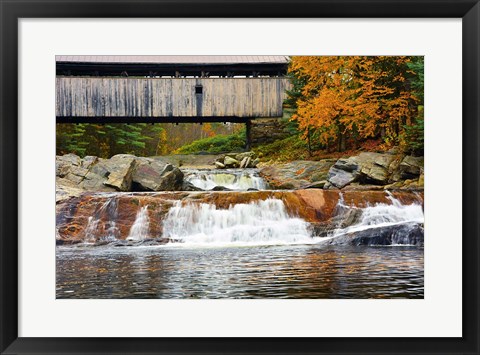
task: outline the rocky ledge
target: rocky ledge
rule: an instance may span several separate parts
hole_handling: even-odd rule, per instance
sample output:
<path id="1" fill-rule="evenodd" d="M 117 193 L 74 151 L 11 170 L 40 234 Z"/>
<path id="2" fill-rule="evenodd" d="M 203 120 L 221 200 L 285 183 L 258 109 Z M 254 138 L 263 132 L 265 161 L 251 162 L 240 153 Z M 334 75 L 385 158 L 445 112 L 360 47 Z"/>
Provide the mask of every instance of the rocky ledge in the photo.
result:
<path id="1" fill-rule="evenodd" d="M 293 189 L 318 188 L 327 189 L 362 190 L 423 190 L 424 184 L 424 158 L 398 154 L 394 152 L 382 153 L 365 152 L 355 156 L 347 157 L 336 160 L 329 159 L 317 161 L 295 161 L 287 163 L 264 166 L 259 173 L 274 189 Z"/>
<path id="2" fill-rule="evenodd" d="M 109 235 L 110 231 L 114 226 L 116 240 L 127 240 L 130 231 L 136 220 L 139 211 L 144 207 L 149 219 L 148 235 L 162 239 L 156 242 L 165 243 L 169 241 L 163 237 L 163 223 L 168 212 L 179 200 L 183 205 L 192 204 L 199 205 L 204 204 L 213 205 L 220 209 L 227 209 L 238 204 L 245 204 L 269 198 L 280 199 L 284 204 L 289 215 L 299 217 L 310 223 L 312 230 L 312 235 L 324 237 L 335 228 L 343 228 L 357 223 L 362 213 L 361 208 L 382 203 L 390 205 L 393 198 L 405 205 L 413 203 L 423 205 L 423 193 L 400 191 L 389 193 L 382 191 L 348 191 L 342 192 L 335 190 L 309 189 L 305 190 L 285 191 L 221 192 L 168 192 L 146 193 L 86 194 L 72 198 L 57 205 L 56 223 L 57 229 L 57 244 L 73 244 L 83 242 L 93 224 L 96 231 L 95 242 L 101 242 L 100 236 Z M 339 203 L 341 199 L 344 206 L 349 206 L 345 214 L 339 210 Z"/>
<path id="3" fill-rule="evenodd" d="M 68 154 L 56 157 L 56 198 L 58 202 L 73 196 L 78 196 L 86 191 L 106 192 L 123 191 L 171 191 L 184 189 L 183 184 L 183 174 L 181 170 L 171 164 L 165 163 L 152 158 L 137 157 L 133 155 L 125 154 L 116 155 L 108 159 L 103 159 L 93 156 L 88 156 L 81 158 L 73 154 Z"/>
<path id="4" fill-rule="evenodd" d="M 235 153 L 231 153 L 219 156 L 215 161 L 215 166 L 217 169 L 234 168 L 256 168 L 260 161 L 258 157 L 257 157 L 255 153 L 250 151 L 251 152 Z"/>

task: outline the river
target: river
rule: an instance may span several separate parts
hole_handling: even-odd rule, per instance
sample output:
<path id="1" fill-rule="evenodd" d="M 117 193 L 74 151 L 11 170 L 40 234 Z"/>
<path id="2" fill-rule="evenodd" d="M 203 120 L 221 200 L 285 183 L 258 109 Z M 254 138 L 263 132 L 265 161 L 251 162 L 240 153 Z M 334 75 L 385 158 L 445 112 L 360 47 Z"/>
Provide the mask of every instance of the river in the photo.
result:
<path id="1" fill-rule="evenodd" d="M 56 249 L 56 298 L 181 298 L 185 299 L 210 298 L 424 298 L 423 207 L 415 195 L 413 202 L 403 203 L 388 191 L 355 196 L 379 199 L 384 202 L 370 200 L 351 205 L 344 200 L 343 194 L 314 191 L 300 192 L 307 200 L 298 200 L 297 192 L 237 192 L 252 189 L 269 189 L 254 170 L 217 172 L 185 171 L 185 179 L 196 186 L 207 189 L 220 186 L 234 190 L 211 193 L 114 193 L 85 195 L 57 216 L 57 226 L 64 233 L 75 233 L 80 242 L 72 245 L 58 245 Z M 321 210 L 312 215 L 310 207 L 302 209 L 298 201 L 308 201 Z M 327 224 L 318 225 L 308 219 L 328 219 Z M 332 207 L 324 200 L 336 198 Z M 320 199 L 325 207 L 317 207 Z"/>

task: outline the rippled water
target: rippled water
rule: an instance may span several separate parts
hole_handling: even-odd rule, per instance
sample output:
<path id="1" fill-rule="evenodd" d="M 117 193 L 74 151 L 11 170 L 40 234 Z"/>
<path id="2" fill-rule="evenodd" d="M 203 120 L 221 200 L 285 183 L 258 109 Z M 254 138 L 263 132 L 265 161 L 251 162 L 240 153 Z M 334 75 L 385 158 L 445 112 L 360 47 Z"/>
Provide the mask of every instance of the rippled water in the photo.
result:
<path id="1" fill-rule="evenodd" d="M 406 246 L 384 247 L 334 246 L 316 245 L 259 246 L 211 248 L 161 247 L 57 247 L 57 288 L 56 292 L 57 298 L 270 298 L 424 298 L 423 247 Z"/>

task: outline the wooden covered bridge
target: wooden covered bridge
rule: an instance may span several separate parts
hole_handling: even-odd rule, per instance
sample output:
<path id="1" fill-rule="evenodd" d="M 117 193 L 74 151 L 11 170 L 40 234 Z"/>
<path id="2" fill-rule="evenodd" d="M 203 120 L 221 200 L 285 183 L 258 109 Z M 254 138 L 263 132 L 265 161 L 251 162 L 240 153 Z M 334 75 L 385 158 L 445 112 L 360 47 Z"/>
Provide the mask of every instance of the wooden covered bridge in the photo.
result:
<path id="1" fill-rule="evenodd" d="M 281 118 L 283 113 L 282 106 L 289 83 L 285 76 L 288 64 L 288 57 L 282 56 L 56 56 L 56 123 L 185 123 L 226 122 L 245 123 L 247 128 L 247 147 L 250 147 L 252 121 L 261 118 Z"/>

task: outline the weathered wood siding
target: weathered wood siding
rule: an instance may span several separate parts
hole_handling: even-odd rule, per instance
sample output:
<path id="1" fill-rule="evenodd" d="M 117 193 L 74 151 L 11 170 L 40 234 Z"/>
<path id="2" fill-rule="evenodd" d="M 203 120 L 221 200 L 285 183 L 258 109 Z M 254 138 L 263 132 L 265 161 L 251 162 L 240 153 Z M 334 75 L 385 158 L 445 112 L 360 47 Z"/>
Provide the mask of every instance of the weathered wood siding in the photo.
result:
<path id="1" fill-rule="evenodd" d="M 285 97 L 285 90 L 289 84 L 287 79 L 281 78 L 112 78 L 76 77 L 56 77 L 56 117 L 221 117 L 282 117 L 282 104 Z M 203 94 L 195 94 L 195 85 L 202 85 Z"/>

